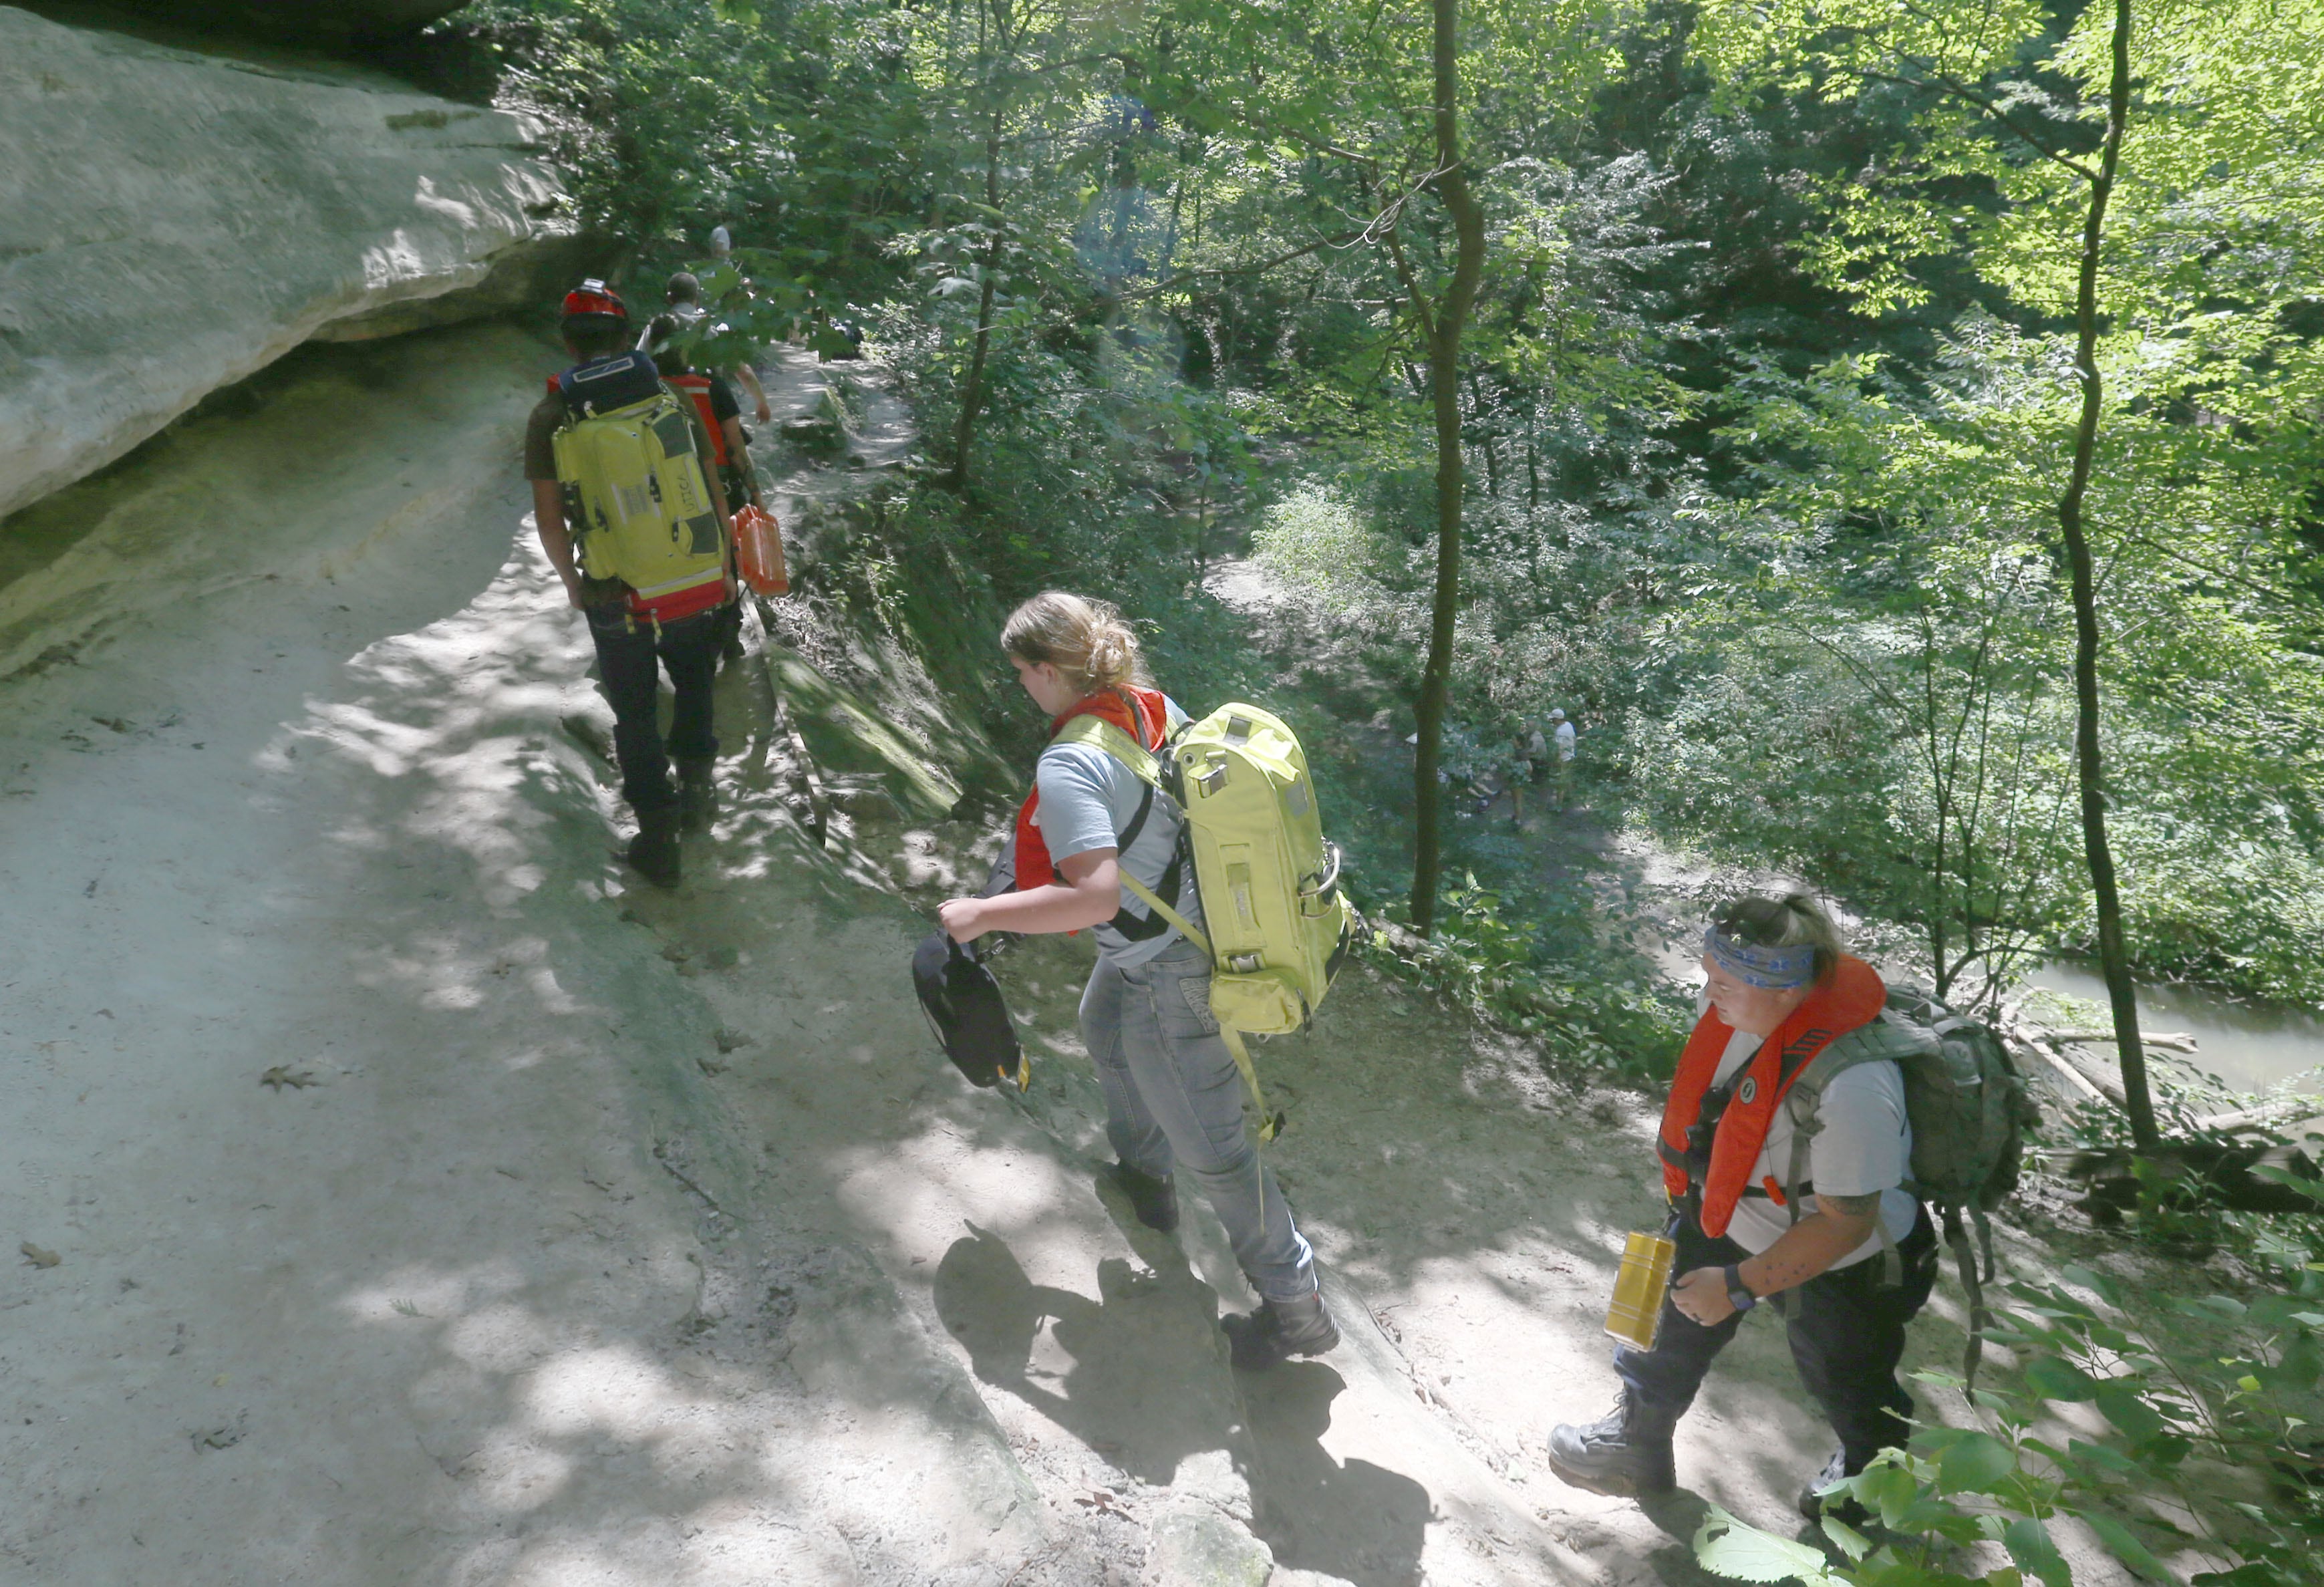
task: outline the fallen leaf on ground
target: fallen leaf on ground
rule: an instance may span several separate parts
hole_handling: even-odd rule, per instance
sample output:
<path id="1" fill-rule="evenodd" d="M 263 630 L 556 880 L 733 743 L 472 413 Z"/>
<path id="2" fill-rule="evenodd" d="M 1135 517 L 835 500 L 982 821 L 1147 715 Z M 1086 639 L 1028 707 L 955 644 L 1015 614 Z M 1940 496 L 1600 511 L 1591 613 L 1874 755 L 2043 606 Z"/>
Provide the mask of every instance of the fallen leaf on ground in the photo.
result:
<path id="1" fill-rule="evenodd" d="M 302 1089 L 318 1084 L 311 1071 L 294 1071 L 284 1066 L 278 1066 L 266 1070 L 260 1078 L 260 1084 L 279 1091 L 286 1086 Z"/>
<path id="2" fill-rule="evenodd" d="M 42 1269 L 52 1268 L 60 1264 L 61 1259 L 59 1253 L 27 1241 L 20 1244 L 20 1251 L 31 1265 Z"/>

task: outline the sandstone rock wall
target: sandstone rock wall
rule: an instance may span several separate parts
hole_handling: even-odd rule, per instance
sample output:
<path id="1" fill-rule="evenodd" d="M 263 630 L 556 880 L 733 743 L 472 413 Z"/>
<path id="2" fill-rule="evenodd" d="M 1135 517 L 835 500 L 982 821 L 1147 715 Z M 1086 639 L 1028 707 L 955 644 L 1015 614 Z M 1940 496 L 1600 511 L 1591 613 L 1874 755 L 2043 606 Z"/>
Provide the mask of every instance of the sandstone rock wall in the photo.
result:
<path id="1" fill-rule="evenodd" d="M 372 37 L 410 31 L 460 8 L 466 0 L 114 0 L 130 9 L 195 27 L 236 26 L 300 37 Z"/>
<path id="2" fill-rule="evenodd" d="M 557 217 L 560 189 L 532 126 L 520 118 L 400 89 L 352 68 L 287 68 L 171 50 L 115 33 L 69 28 L 0 5 L 0 515 L 119 457 L 215 389 L 243 378 L 309 337 L 383 335 L 504 308 L 551 288 L 577 261 L 573 226 Z"/>

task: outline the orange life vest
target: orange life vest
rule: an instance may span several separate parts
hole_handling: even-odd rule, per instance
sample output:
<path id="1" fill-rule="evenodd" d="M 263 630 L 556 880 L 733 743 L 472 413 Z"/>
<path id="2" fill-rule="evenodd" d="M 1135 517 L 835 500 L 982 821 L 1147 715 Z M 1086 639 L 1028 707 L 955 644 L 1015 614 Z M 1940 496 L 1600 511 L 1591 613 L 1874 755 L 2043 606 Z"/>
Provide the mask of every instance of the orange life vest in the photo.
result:
<path id="1" fill-rule="evenodd" d="M 715 415 L 711 396 L 711 381 L 709 376 L 696 372 L 665 377 L 669 383 L 691 398 L 711 438 L 715 465 L 723 469 L 730 466 L 728 443 L 721 422 Z"/>
<path id="2" fill-rule="evenodd" d="M 1085 697 L 1052 720 L 1051 738 L 1071 720 L 1084 715 L 1097 715 L 1131 736 L 1150 752 L 1158 752 L 1167 736 L 1167 706 L 1160 691 L 1130 686 L 1120 691 L 1105 690 Z M 1052 883 L 1056 874 L 1036 817 L 1039 796 L 1038 783 L 1021 805 L 1016 822 L 1015 874 L 1017 890 L 1025 890 Z"/>
<path id="3" fill-rule="evenodd" d="M 1843 955 L 1834 971 L 1761 1045 L 1740 1075 L 1717 1123 L 1702 1193 L 1701 1226 L 1713 1238 L 1723 1235 L 1762 1151 L 1775 1110 L 1797 1076 L 1830 1043 L 1878 1018 L 1886 1003 L 1886 987 L 1876 971 L 1858 958 Z M 1669 1093 L 1657 1145 L 1667 1192 L 1674 1201 L 1687 1195 L 1695 1178 L 1689 1167 L 1689 1134 L 1697 1123 L 1733 1029 L 1706 1008 L 1685 1046 Z M 1760 1188 L 1780 1204 L 1784 1191 L 1770 1176 Z"/>

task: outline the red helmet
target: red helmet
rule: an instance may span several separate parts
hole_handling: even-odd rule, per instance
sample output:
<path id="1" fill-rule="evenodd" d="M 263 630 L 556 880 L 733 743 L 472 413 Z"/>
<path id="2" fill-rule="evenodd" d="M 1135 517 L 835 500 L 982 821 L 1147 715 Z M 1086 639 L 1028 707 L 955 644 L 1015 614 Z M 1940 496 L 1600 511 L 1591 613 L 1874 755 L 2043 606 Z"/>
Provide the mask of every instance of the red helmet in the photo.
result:
<path id="1" fill-rule="evenodd" d="M 579 318 L 601 316 L 626 323 L 629 317 L 622 300 L 600 280 L 593 278 L 584 281 L 563 299 L 561 317 L 565 321 Z"/>

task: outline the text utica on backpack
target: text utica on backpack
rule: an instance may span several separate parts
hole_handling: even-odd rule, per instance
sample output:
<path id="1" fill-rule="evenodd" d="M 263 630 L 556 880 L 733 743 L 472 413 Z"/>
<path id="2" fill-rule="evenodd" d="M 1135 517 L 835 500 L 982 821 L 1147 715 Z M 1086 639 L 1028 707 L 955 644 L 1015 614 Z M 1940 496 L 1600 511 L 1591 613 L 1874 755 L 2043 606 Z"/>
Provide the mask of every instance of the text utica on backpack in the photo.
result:
<path id="1" fill-rule="evenodd" d="M 1995 1277 L 1989 1211 L 2014 1192 L 2020 1177 L 2024 1131 L 2040 1121 L 2023 1076 L 1999 1038 L 1988 1029 L 1915 992 L 1895 987 L 1883 1017 L 1826 1047 L 1790 1084 L 1784 1098 L 1795 1128 L 1784 1192 L 1796 1221 L 1823 1090 L 1840 1075 L 1862 1063 L 1894 1059 L 1902 1074 L 1914 1143 L 1907 1188 L 1939 1212 L 1969 1304 L 1971 1322 L 1964 1358 L 1965 1377 L 1973 1384 L 1989 1317 L 1962 1215 L 1966 1212 L 1977 1228 L 1986 1280 Z"/>
<path id="2" fill-rule="evenodd" d="M 1197 928 L 1125 871 L 1121 884 L 1213 958 L 1210 1005 L 1258 1110 L 1261 1140 L 1273 1140 L 1284 1120 L 1267 1107 L 1241 1035 L 1293 1033 L 1305 1027 L 1344 961 L 1361 922 L 1339 889 L 1340 853 L 1323 838 L 1313 783 L 1297 738 L 1276 715 L 1237 702 L 1185 726 L 1156 756 L 1100 715 L 1071 717 L 1054 742 L 1093 743 L 1179 805 L 1207 930 Z"/>
<path id="3" fill-rule="evenodd" d="M 569 417 L 552 439 L 558 477 L 566 489 L 568 520 L 584 574 L 594 579 L 617 579 L 628 586 L 645 612 L 725 577 L 725 543 L 686 414 L 642 355 L 632 354 L 578 366 L 554 383 Z"/>

